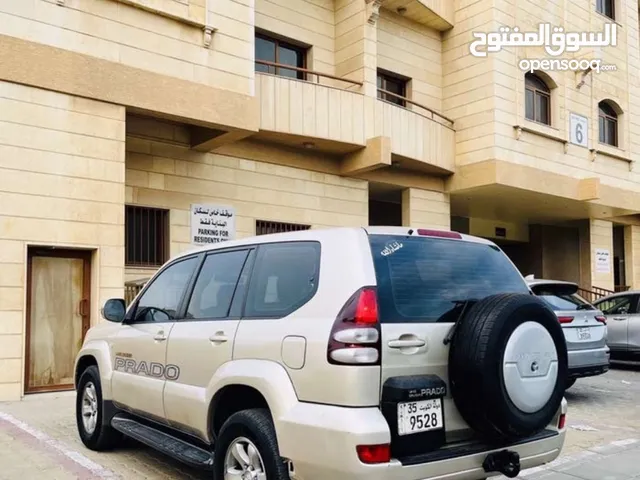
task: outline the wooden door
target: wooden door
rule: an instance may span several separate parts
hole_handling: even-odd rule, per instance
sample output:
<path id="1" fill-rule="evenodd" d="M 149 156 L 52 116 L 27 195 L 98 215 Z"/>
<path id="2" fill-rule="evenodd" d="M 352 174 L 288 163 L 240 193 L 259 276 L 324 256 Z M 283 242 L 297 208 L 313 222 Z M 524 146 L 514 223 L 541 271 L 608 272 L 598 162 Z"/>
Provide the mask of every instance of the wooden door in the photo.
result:
<path id="1" fill-rule="evenodd" d="M 74 361 L 90 325 L 91 253 L 87 250 L 35 249 L 29 251 L 27 285 L 27 311 L 25 389 L 27 393 L 73 389 Z"/>

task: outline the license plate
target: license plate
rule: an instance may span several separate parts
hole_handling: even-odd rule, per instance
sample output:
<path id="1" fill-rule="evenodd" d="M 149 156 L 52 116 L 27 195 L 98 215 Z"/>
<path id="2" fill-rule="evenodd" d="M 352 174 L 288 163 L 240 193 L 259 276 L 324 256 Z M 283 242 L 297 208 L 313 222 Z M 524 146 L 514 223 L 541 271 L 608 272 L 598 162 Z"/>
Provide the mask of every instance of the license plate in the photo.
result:
<path id="1" fill-rule="evenodd" d="M 420 401 L 399 403 L 397 407 L 398 423 L 398 435 L 406 435 L 429 431 L 443 428 L 443 416 L 441 399 L 432 399 Z"/>
<path id="2" fill-rule="evenodd" d="M 579 341 L 580 340 L 590 340 L 591 338 L 591 333 L 589 328 L 577 328 L 577 333 Z"/>

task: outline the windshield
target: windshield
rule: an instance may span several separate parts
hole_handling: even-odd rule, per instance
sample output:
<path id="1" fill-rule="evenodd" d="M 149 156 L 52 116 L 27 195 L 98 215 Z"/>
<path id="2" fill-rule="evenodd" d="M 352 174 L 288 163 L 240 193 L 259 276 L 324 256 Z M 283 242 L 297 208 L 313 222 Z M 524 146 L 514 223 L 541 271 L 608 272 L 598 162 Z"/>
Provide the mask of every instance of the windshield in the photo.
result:
<path id="1" fill-rule="evenodd" d="M 505 292 L 530 293 L 524 280 L 502 251 L 496 246 L 457 240 L 423 237 L 380 235 L 369 235 L 373 255 L 377 280 L 380 320 L 384 323 L 454 322 L 467 302 L 478 300 L 490 295 Z"/>
<path id="2" fill-rule="evenodd" d="M 570 285 L 557 284 L 559 285 L 536 285 L 531 287 L 532 291 L 539 297 L 545 301 L 554 311 L 596 310 L 595 308 L 584 299 L 576 293 L 577 287 Z"/>

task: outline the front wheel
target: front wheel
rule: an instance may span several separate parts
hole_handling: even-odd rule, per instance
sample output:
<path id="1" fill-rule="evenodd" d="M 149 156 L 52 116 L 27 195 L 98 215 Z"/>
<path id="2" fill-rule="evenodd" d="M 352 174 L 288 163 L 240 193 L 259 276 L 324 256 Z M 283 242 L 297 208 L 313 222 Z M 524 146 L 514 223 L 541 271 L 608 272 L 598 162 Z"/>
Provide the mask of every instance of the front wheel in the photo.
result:
<path id="1" fill-rule="evenodd" d="M 103 403 L 101 385 L 99 372 L 97 366 L 89 366 L 82 374 L 79 380 L 78 385 L 76 401 L 76 418 L 79 435 L 84 445 L 89 449 L 98 451 L 110 449 L 115 446 L 118 441 L 121 437 L 120 434 L 108 425 L 103 425 Z"/>
<path id="2" fill-rule="evenodd" d="M 222 427 L 214 447 L 214 480 L 289 480 L 288 470 L 285 462 L 280 456 L 274 426 L 269 411 L 265 409 L 250 409 L 235 413 L 229 417 Z"/>

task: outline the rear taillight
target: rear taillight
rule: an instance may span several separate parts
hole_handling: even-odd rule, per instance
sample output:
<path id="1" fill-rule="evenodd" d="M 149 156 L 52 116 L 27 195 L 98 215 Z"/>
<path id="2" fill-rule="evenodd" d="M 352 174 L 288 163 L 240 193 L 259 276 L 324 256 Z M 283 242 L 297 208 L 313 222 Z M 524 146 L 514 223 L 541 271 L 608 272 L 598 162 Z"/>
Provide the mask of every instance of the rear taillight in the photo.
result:
<path id="1" fill-rule="evenodd" d="M 570 323 L 573 321 L 574 317 L 570 316 L 559 316 L 558 319 L 561 324 L 565 324 Z"/>
<path id="2" fill-rule="evenodd" d="M 354 294 L 345 304 L 338 315 L 331 331 L 328 344 L 327 355 L 329 363 L 339 365 L 380 365 L 380 332 L 378 318 L 377 296 L 375 287 L 363 287 Z"/>
<path id="3" fill-rule="evenodd" d="M 462 239 L 462 237 L 459 233 L 450 231 L 445 231 L 425 229 L 417 229 L 418 235 L 445 238 L 449 238 Z"/>
<path id="4" fill-rule="evenodd" d="M 390 462 L 391 457 L 390 446 L 389 444 L 382 444 L 378 445 L 358 445 L 356 448 L 358 457 L 362 463 L 369 464 L 373 464 L 386 463 Z"/>
<path id="5" fill-rule="evenodd" d="M 604 316 L 595 316 L 595 319 L 599 322 L 605 325 L 606 325 L 606 317 Z"/>

